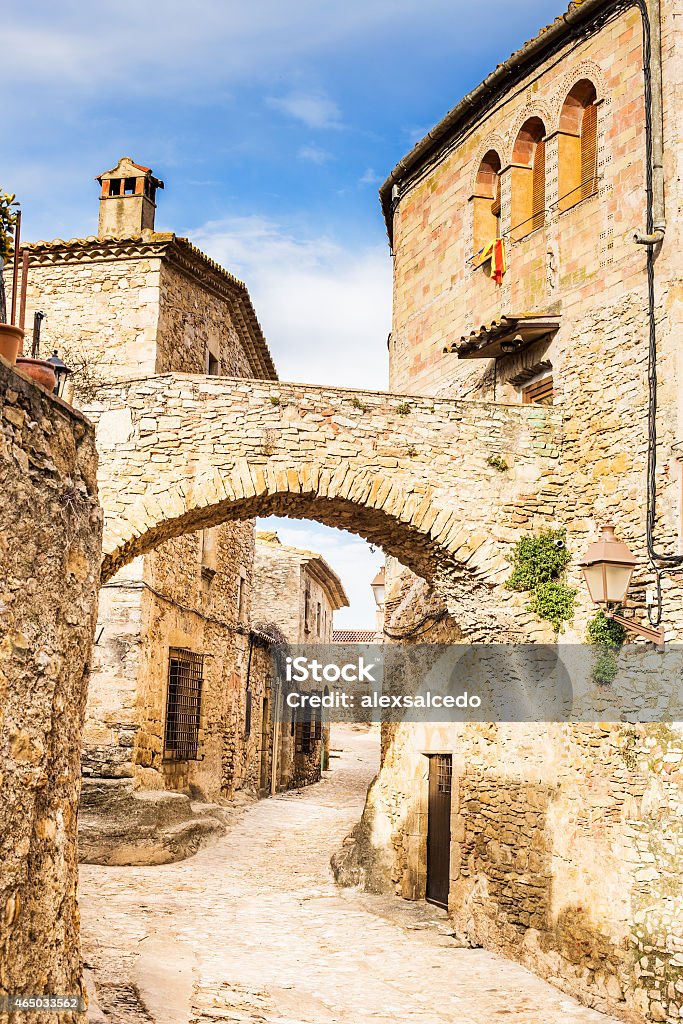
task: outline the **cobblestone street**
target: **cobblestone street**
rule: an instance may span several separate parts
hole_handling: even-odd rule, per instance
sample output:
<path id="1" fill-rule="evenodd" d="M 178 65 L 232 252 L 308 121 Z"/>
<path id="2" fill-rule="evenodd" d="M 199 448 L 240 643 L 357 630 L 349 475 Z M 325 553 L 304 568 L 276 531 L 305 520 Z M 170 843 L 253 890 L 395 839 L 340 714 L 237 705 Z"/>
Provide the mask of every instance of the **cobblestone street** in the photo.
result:
<path id="1" fill-rule="evenodd" d="M 450 935 L 446 915 L 431 906 L 337 889 L 332 879 L 328 859 L 361 813 L 366 788 L 377 766 L 377 735 L 337 727 L 331 745 L 344 749 L 320 784 L 248 806 L 227 835 L 189 860 L 171 865 L 141 868 L 81 867 L 80 884 L 84 956 L 98 995 L 90 1014 L 92 1022 L 176 1024 L 219 1022 L 260 1022 L 264 1024 L 489 1024 L 497 1020 L 528 1024 L 610 1024 L 611 1019 L 581 1006 L 517 965 L 481 950 L 460 949 Z"/>

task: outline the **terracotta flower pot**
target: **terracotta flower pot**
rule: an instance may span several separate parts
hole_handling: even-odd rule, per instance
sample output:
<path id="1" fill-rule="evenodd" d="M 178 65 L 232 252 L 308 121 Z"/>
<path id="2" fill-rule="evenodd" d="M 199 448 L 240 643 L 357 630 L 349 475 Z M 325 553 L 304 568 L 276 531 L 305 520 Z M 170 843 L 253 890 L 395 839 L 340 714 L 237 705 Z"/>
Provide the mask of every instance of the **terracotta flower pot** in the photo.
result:
<path id="1" fill-rule="evenodd" d="M 35 382 L 41 385 L 52 393 L 56 385 L 56 376 L 52 365 L 45 360 L 19 356 L 16 360 L 16 368 Z"/>
<path id="2" fill-rule="evenodd" d="M 24 337 L 24 331 L 19 327 L 3 323 L 0 323 L 0 355 L 4 357 L 10 364 L 14 365 Z"/>

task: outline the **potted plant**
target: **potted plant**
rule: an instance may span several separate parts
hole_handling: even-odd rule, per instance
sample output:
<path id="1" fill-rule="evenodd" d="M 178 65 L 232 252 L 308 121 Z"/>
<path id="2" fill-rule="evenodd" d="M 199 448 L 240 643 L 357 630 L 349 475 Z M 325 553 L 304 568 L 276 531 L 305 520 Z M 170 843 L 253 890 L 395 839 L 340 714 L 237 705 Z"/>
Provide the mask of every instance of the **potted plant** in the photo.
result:
<path id="1" fill-rule="evenodd" d="M 14 195 L 0 191 L 0 356 L 4 357 L 11 364 L 15 364 L 17 356 L 20 350 L 24 332 L 18 327 L 7 322 L 7 306 L 3 272 L 5 261 L 13 249 L 12 240 L 13 230 L 17 222 L 18 214 L 13 208 L 16 204 Z"/>

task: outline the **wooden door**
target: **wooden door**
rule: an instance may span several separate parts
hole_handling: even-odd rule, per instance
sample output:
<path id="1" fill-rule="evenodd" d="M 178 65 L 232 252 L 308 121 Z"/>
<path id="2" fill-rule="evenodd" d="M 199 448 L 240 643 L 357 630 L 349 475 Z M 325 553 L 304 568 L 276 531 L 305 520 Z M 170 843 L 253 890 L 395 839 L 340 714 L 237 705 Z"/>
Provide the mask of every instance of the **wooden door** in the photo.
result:
<path id="1" fill-rule="evenodd" d="M 271 737 L 269 707 L 269 702 L 267 698 L 264 698 L 262 708 L 261 737 L 260 790 L 261 795 L 268 795 L 270 788 L 270 776 L 271 758 L 270 741 Z"/>
<path id="2" fill-rule="evenodd" d="M 426 897 L 427 901 L 447 909 L 448 905 L 450 870 L 450 827 L 451 809 L 452 755 L 437 754 L 430 757 L 429 774 L 428 821 L 427 844 L 427 874 Z"/>

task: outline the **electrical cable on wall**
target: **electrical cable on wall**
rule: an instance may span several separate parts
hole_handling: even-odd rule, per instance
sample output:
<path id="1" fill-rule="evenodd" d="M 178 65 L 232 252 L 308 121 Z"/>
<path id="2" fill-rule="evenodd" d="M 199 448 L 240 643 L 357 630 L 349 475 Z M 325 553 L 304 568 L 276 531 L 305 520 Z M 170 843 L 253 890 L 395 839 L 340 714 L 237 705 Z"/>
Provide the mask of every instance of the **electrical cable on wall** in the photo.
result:
<path id="1" fill-rule="evenodd" d="M 648 558 L 655 574 L 656 586 L 655 610 L 648 608 L 648 618 L 652 626 L 659 626 L 662 618 L 662 577 L 666 571 L 675 571 L 683 566 L 683 553 L 667 554 L 657 550 L 655 539 L 656 520 L 657 424 L 658 395 L 657 390 L 657 344 L 655 278 L 655 246 L 663 239 L 663 229 L 654 223 L 653 197 L 653 118 L 651 56 L 651 28 L 646 0 L 633 0 L 641 14 L 643 33 L 643 64 L 645 111 L 646 177 L 646 236 L 642 238 L 636 236 L 636 241 L 647 246 L 646 259 L 648 316 L 648 436 L 646 502 L 646 539 Z"/>

